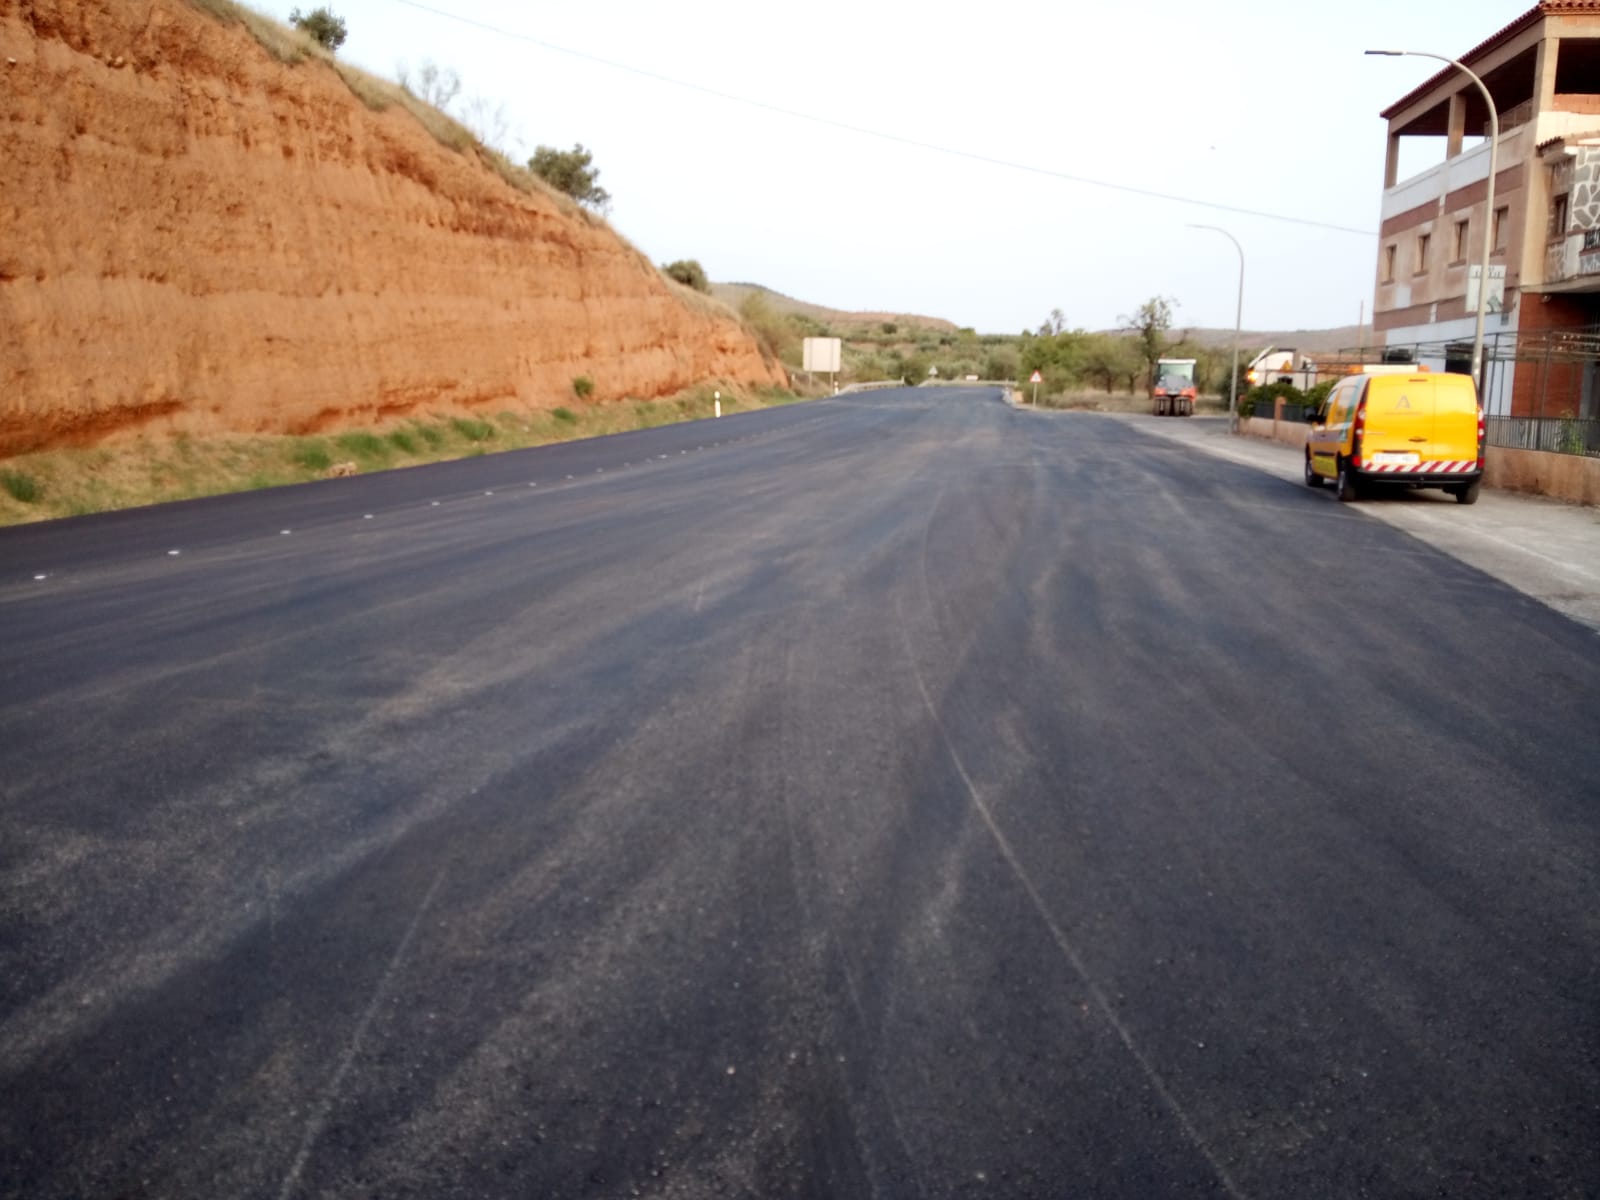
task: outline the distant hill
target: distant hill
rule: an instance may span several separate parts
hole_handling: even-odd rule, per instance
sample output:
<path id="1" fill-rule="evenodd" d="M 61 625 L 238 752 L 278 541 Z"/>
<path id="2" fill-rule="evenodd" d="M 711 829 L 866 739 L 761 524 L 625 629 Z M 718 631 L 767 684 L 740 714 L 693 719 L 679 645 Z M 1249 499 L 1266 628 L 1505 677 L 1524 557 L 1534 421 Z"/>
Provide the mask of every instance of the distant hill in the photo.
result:
<path id="1" fill-rule="evenodd" d="M 742 282 L 711 283 L 712 296 L 736 310 L 752 295 L 758 293 L 775 312 L 804 316 L 840 329 L 853 326 L 879 325 L 884 322 L 892 322 L 904 329 L 921 329 L 953 333 L 959 328 L 956 324 L 944 319 L 914 314 L 873 312 L 849 312 L 800 301 L 758 284 Z"/>
<path id="2" fill-rule="evenodd" d="M 711 283 L 712 295 L 736 311 L 751 294 L 760 295 L 775 312 L 805 316 L 844 332 L 893 321 L 904 332 L 919 330 L 953 334 L 959 328 L 953 321 L 919 314 L 875 312 L 849 312 L 799 300 L 761 285 L 747 282 Z M 1272 330 L 1243 330 L 1239 338 L 1241 355 L 1253 355 L 1267 348 L 1292 349 L 1312 355 L 1376 344 L 1371 327 L 1342 326 L 1326 329 Z M 1173 339 L 1186 338 L 1209 348 L 1228 349 L 1233 345 L 1234 330 L 1177 326 L 1170 332 Z M 1104 330 L 1098 332 L 1117 333 L 1121 330 Z"/>

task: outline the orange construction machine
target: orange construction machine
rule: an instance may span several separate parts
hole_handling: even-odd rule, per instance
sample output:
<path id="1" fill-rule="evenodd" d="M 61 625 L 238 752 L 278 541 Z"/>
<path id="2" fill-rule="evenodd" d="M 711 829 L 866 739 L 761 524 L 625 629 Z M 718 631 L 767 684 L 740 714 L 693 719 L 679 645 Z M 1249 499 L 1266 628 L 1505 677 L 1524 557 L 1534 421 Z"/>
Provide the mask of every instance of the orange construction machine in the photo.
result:
<path id="1" fill-rule="evenodd" d="M 1168 359 L 1164 358 L 1158 360 L 1152 376 L 1151 398 L 1153 414 L 1157 416 L 1193 416 L 1196 394 L 1195 378 L 1196 359 Z"/>

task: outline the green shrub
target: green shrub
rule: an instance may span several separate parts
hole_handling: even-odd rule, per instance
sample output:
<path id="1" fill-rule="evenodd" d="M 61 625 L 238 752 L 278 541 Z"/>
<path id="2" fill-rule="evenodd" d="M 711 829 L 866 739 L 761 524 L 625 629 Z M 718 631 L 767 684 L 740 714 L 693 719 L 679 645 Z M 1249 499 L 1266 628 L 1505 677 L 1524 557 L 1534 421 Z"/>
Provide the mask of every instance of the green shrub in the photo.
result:
<path id="1" fill-rule="evenodd" d="M 414 455 L 418 453 L 418 445 L 415 437 L 409 432 L 401 430 L 391 432 L 388 436 L 389 443 L 396 449 L 408 455 Z"/>
<path id="2" fill-rule="evenodd" d="M 363 431 L 356 431 L 339 435 L 335 439 L 335 443 L 341 451 L 358 459 L 380 460 L 388 458 L 389 449 L 384 440 L 374 433 Z"/>
<path id="3" fill-rule="evenodd" d="M 564 407 L 558 407 L 551 411 L 553 419 L 562 423 L 575 424 L 578 419 L 575 413 Z"/>
<path id="4" fill-rule="evenodd" d="M 468 418 L 456 417 L 451 419 L 451 426 L 462 437 L 469 441 L 477 443 L 492 439 L 495 435 L 495 430 L 489 423 Z"/>
<path id="5" fill-rule="evenodd" d="M 419 424 L 414 427 L 417 435 L 432 449 L 436 449 L 442 446 L 446 439 L 444 432 L 436 426 Z"/>
<path id="6" fill-rule="evenodd" d="M 571 151 L 560 151 L 548 146 L 538 146 L 533 157 L 528 162 L 529 170 L 582 205 L 597 211 L 604 211 L 609 203 L 610 197 L 606 190 L 598 185 L 599 170 L 592 166 L 592 154 L 577 142 Z"/>
<path id="7" fill-rule="evenodd" d="M 346 40 L 348 31 L 345 21 L 324 5 L 304 14 L 297 7 L 291 12 L 290 24 L 308 35 L 330 53 L 336 51 Z"/>
<path id="8" fill-rule="evenodd" d="M 38 500 L 41 489 L 37 481 L 24 471 L 0 471 L 0 486 L 15 500 L 21 503 L 32 504 Z"/>
<path id="9" fill-rule="evenodd" d="M 1238 412 L 1241 417 L 1249 417 L 1259 411 L 1265 416 L 1269 416 L 1274 412 L 1276 400 L 1281 396 L 1286 404 L 1305 404 L 1305 394 L 1291 383 L 1278 381 L 1255 387 L 1238 400 Z"/>
<path id="10" fill-rule="evenodd" d="M 996 349 L 989 354 L 984 365 L 983 374 L 986 379 L 997 380 L 1013 380 L 1019 378 L 1019 359 L 1016 352 L 1008 348 Z"/>
<path id="11" fill-rule="evenodd" d="M 1557 428 L 1555 447 L 1556 452 L 1567 454 L 1586 454 L 1586 446 L 1583 429 L 1576 418 L 1572 409 L 1569 407 L 1564 409 L 1560 415 L 1561 424 Z"/>
<path id="12" fill-rule="evenodd" d="M 595 384 L 592 379 L 584 374 L 572 379 L 572 387 L 576 396 L 581 399 L 588 399 L 593 393 Z"/>
<path id="13" fill-rule="evenodd" d="M 300 443 L 292 449 L 291 458 L 296 465 L 306 470 L 316 472 L 328 470 L 332 463 L 332 458 L 326 445 L 318 439 Z"/>
<path id="14" fill-rule="evenodd" d="M 800 357 L 802 330 L 820 328 L 815 322 L 796 321 L 774 309 L 760 292 L 751 292 L 740 304 L 739 312 L 746 327 L 756 339 L 764 358 L 769 361 L 783 361 L 798 362 Z M 807 336 L 826 336 L 821 333 L 812 333 Z"/>
<path id="15" fill-rule="evenodd" d="M 696 260 L 678 260 L 662 266 L 661 270 L 669 277 L 701 293 L 709 293 L 711 289 L 708 278 L 701 264 Z"/>

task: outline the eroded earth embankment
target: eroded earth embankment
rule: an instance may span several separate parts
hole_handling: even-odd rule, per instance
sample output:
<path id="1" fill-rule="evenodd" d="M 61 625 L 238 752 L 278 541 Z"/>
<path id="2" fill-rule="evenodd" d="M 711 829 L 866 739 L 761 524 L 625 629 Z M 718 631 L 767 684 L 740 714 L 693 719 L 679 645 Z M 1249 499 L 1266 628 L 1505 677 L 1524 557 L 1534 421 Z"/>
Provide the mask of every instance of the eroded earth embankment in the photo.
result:
<path id="1" fill-rule="evenodd" d="M 124 430 L 300 433 L 434 410 L 542 408 L 572 402 L 574 377 L 591 377 L 595 400 L 661 397 L 707 379 L 747 385 L 783 384 L 785 376 L 727 311 L 682 297 L 633 246 L 559 196 L 514 188 L 471 146 L 459 152 L 438 142 L 404 106 L 368 107 L 327 61 L 279 62 L 240 24 L 225 24 L 179 0 L 0 0 L 0 455 L 94 441 Z"/>

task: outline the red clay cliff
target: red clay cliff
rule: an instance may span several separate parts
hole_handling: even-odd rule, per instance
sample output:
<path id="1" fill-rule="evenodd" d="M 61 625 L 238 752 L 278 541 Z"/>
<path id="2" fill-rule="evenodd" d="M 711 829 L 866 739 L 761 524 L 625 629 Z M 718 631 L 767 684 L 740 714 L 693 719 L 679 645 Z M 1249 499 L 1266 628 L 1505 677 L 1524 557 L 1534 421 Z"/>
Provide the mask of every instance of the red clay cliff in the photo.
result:
<path id="1" fill-rule="evenodd" d="M 225 25 L 179 0 L 0 0 L 0 455 L 95 441 L 125 430 L 294 433 L 379 422 L 416 411 L 545 408 L 572 401 L 574 376 L 592 377 L 595 400 L 659 397 L 710 379 L 745 385 L 784 384 L 786 377 L 731 315 L 683 300 L 642 255 L 604 225 L 552 195 L 513 188 L 471 147 L 460 153 L 438 143 L 404 107 L 370 110 L 326 61 L 280 64 L 241 25 Z"/>

